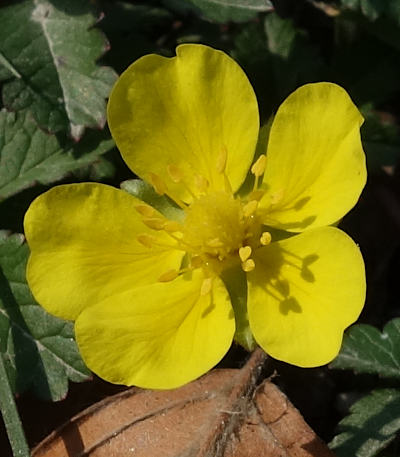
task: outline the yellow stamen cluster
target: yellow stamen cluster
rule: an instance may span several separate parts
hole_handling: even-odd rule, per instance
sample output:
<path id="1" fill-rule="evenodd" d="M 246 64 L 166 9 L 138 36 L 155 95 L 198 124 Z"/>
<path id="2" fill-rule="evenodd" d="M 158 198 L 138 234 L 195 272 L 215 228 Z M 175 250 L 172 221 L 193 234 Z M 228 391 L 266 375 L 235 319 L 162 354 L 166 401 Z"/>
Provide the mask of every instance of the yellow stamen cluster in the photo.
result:
<path id="1" fill-rule="evenodd" d="M 136 209 L 147 227 L 155 231 L 164 231 L 172 242 L 160 242 L 157 236 L 146 233 L 138 235 L 137 240 L 146 247 L 164 247 L 181 250 L 186 253 L 186 267 L 180 270 L 168 270 L 157 279 L 161 282 L 171 281 L 185 272 L 199 268 L 203 268 L 206 278 L 202 285 L 200 293 L 206 296 L 212 289 L 213 277 L 236 262 L 240 262 L 243 271 L 250 272 L 256 267 L 255 262 L 251 257 L 254 250 L 271 242 L 271 233 L 261 231 L 262 225 L 258 211 L 259 202 L 265 192 L 258 188 L 259 179 L 265 171 L 266 159 L 265 155 L 261 155 L 253 165 L 251 171 L 255 178 L 252 192 L 244 199 L 235 197 L 226 173 L 228 154 L 226 148 L 222 148 L 216 160 L 215 168 L 224 178 L 224 190 L 209 192 L 209 181 L 201 175 L 195 175 L 192 189 L 185 181 L 185 175 L 178 166 L 171 164 L 167 166 L 167 175 L 173 183 L 181 183 L 194 200 L 189 205 L 176 198 L 169 190 L 168 186 L 157 174 L 149 173 L 149 180 L 158 194 L 168 196 L 184 210 L 185 216 L 182 223 L 167 219 L 147 204 L 138 205 Z"/>

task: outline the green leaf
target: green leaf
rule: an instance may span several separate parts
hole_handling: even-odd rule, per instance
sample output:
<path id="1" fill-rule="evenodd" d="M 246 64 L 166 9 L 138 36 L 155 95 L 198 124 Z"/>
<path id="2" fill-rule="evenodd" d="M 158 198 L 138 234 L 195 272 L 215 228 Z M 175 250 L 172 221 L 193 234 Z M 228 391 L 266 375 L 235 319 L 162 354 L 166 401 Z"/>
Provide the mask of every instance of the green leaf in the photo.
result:
<path id="1" fill-rule="evenodd" d="M 380 113 L 373 110 L 371 106 L 363 106 L 361 110 L 365 120 L 361 130 L 362 141 L 366 155 L 368 171 L 375 173 L 383 173 L 385 168 L 390 167 L 390 169 L 394 169 L 398 162 L 400 157 L 400 130 L 396 123 L 396 118 L 386 113 Z"/>
<path id="2" fill-rule="evenodd" d="M 378 452 L 387 447 L 390 443 L 396 437 L 396 433 L 400 430 L 400 391 L 396 389 L 383 389 L 374 391 L 354 404 L 350 409 L 350 415 L 342 420 L 339 424 L 338 428 L 341 433 L 335 437 L 329 445 L 334 450 L 337 457 L 372 457 L 378 454 Z"/>
<path id="3" fill-rule="evenodd" d="M 68 130 L 76 140 L 82 135 L 85 127 L 102 128 L 105 124 L 105 99 L 108 95 L 116 76 L 112 69 L 98 66 L 95 61 L 107 50 L 107 43 L 101 32 L 93 26 L 96 20 L 89 2 L 84 0 L 25 0 L 0 9 L 0 80 L 4 80 L 3 89 L 3 101 L 5 106 L 12 111 L 19 111 L 28 107 L 41 127 L 53 132 Z"/>
<path id="4" fill-rule="evenodd" d="M 254 350 L 257 345 L 252 334 L 248 318 L 247 301 L 247 282 L 246 275 L 240 267 L 233 267 L 224 271 L 221 276 L 228 291 L 234 312 L 236 326 L 234 340 L 248 351 L 250 352 Z"/>
<path id="5" fill-rule="evenodd" d="M 80 382 L 88 379 L 90 375 L 80 356 L 74 339 L 73 324 L 51 316 L 41 307 L 36 303 L 31 294 L 25 278 L 25 269 L 29 253 L 28 246 L 23 243 L 24 237 L 20 235 L 7 236 L 4 232 L 0 232 L 0 351 L 3 353 L 9 379 L 14 391 L 18 394 L 30 388 L 41 398 L 54 401 L 62 399 L 68 391 L 68 379 L 75 382 Z"/>
<path id="6" fill-rule="evenodd" d="M 396 22 L 400 24 L 400 2 L 397 0 L 384 0 L 386 1 L 378 0 L 341 0 L 341 4 L 342 8 L 360 12 L 370 20 L 373 21 L 380 17 L 385 16 Z"/>
<path id="7" fill-rule="evenodd" d="M 22 112 L 17 114 L 0 111 L 0 201 L 38 182 L 42 184 L 49 184 L 61 179 L 68 173 L 93 163 L 100 156 L 112 148 L 115 144 L 107 132 L 90 131 L 77 143 L 59 138 L 54 135 L 47 134 L 40 129 L 28 113 Z"/>
<path id="8" fill-rule="evenodd" d="M 220 22 L 236 21 L 240 22 L 249 20 L 255 17 L 258 13 L 272 11 L 273 9 L 272 3 L 268 0 L 188 0 L 194 5 L 198 7 L 206 17 L 212 20 Z"/>
<path id="9" fill-rule="evenodd" d="M 355 15 L 343 14 L 335 19 L 335 38 L 336 44 L 333 51 L 329 72 L 331 79 L 346 88 L 357 105 L 373 104 L 373 106 L 380 106 L 385 103 L 391 103 L 398 93 L 400 74 L 399 53 L 395 46 L 388 46 L 386 42 L 377 39 L 371 33 L 375 28 L 376 23 L 370 23 L 366 26 L 364 21 L 359 21 Z"/>
<path id="10" fill-rule="evenodd" d="M 191 3 L 186 0 L 162 0 L 162 5 L 171 10 L 172 12 L 185 15 L 192 13 L 198 13 L 199 11 L 197 7 L 196 7 Z"/>
<path id="11" fill-rule="evenodd" d="M 311 44 L 305 31 L 298 29 L 290 19 L 282 19 L 275 12 L 267 15 L 262 23 L 252 23 L 245 27 L 235 40 L 235 47 L 232 54 L 244 68 L 250 79 L 255 89 L 263 117 L 268 118 L 278 107 L 281 102 L 294 90 L 301 84 L 320 80 L 321 76 L 322 61 L 317 49 Z"/>
<path id="12" fill-rule="evenodd" d="M 338 356 L 330 365 L 331 368 L 346 369 L 351 369 L 357 372 L 364 373 L 378 374 L 383 377 L 392 378 L 400 378 L 400 318 L 396 318 L 387 323 L 382 333 L 374 327 L 369 325 L 363 324 L 354 325 L 345 336 L 341 350 Z"/>

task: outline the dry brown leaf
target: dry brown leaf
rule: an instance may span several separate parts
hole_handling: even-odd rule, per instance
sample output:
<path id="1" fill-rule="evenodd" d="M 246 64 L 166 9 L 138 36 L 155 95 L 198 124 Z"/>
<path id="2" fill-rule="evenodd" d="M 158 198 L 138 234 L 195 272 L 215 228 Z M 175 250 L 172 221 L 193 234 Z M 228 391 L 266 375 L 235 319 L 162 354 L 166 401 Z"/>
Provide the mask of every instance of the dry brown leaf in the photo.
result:
<path id="1" fill-rule="evenodd" d="M 109 398 L 85 410 L 49 436 L 33 450 L 33 457 L 124 457 L 128 456 L 143 457 L 334 457 L 334 455 L 309 427 L 300 414 L 281 391 L 268 380 L 257 386 L 257 379 L 265 357 L 262 351 L 257 350 L 241 370 L 215 370 L 198 380 L 178 389 L 166 391 L 149 391 L 133 388 Z"/>

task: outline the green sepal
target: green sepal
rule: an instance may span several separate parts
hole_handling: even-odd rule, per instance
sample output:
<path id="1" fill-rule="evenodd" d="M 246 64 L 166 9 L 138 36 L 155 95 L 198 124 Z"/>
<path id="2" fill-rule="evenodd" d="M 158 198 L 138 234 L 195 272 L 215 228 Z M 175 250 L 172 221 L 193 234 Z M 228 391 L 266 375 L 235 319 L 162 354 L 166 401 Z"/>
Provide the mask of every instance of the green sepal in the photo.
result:
<path id="1" fill-rule="evenodd" d="M 121 189 L 150 205 L 166 217 L 172 220 L 181 221 L 184 216 L 184 212 L 178 207 L 166 196 L 157 194 L 152 186 L 148 183 L 140 179 L 126 180 L 120 184 Z"/>
<path id="2" fill-rule="evenodd" d="M 248 317 L 247 304 L 247 280 L 245 272 L 241 269 L 240 265 L 224 271 L 221 276 L 228 291 L 234 312 L 236 325 L 234 340 L 248 351 L 253 351 L 257 346 L 250 328 Z"/>

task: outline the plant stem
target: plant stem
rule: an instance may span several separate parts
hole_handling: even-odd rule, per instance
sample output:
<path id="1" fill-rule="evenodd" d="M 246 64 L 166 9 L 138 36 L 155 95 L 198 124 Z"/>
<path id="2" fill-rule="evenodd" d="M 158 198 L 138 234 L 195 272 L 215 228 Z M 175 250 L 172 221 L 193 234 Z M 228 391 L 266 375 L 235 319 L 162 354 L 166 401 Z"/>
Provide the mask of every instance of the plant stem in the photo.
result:
<path id="1" fill-rule="evenodd" d="M 14 457 L 30 457 L 30 453 L 16 405 L 14 395 L 11 389 L 4 362 L 3 355 L 0 353 L 0 408 Z"/>

